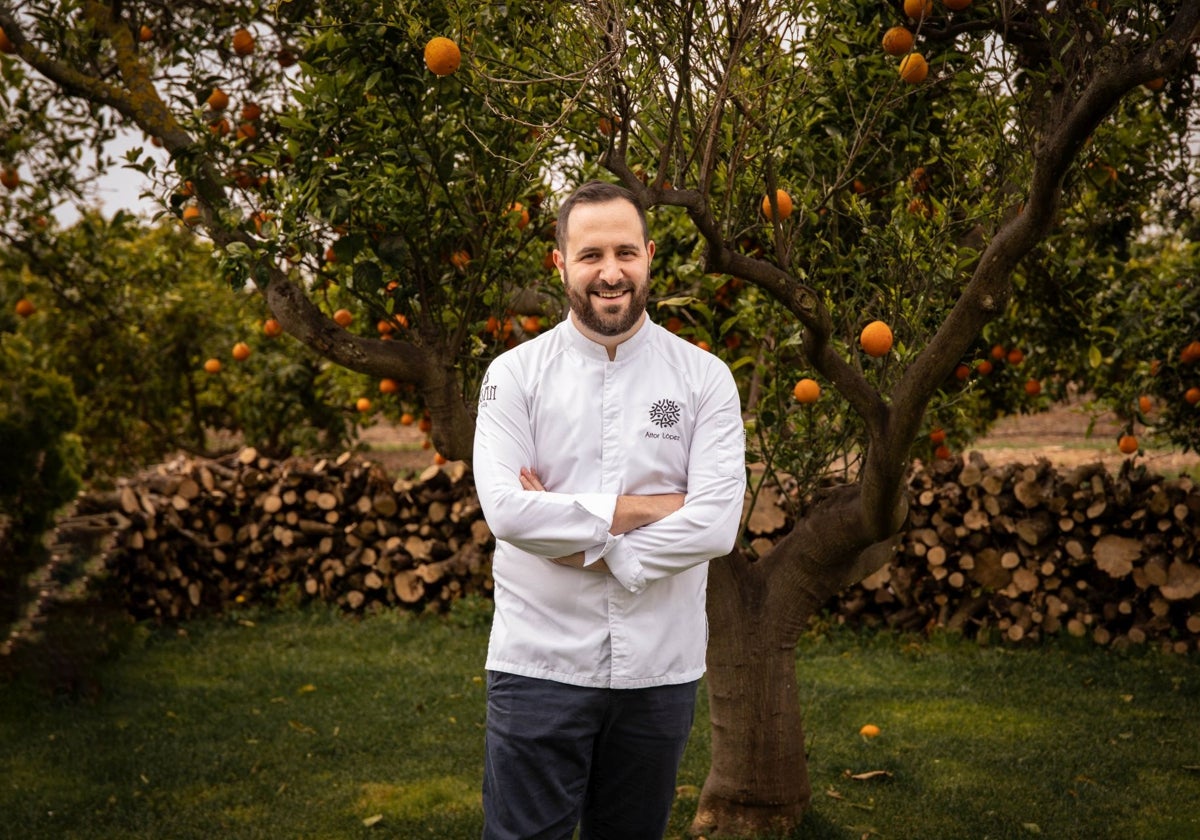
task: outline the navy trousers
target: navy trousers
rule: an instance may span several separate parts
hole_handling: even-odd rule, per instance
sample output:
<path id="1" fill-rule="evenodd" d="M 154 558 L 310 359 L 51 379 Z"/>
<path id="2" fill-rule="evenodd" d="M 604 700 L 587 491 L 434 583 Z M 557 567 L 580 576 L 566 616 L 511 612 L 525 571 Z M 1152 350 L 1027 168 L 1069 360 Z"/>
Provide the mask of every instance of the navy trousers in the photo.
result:
<path id="1" fill-rule="evenodd" d="M 483 801 L 485 817 L 484 840 L 570 840 L 577 825 L 580 840 L 661 840 L 668 824 L 679 764 L 693 723 L 698 682 L 639 689 L 588 688 L 498 672 L 489 672 Z"/>

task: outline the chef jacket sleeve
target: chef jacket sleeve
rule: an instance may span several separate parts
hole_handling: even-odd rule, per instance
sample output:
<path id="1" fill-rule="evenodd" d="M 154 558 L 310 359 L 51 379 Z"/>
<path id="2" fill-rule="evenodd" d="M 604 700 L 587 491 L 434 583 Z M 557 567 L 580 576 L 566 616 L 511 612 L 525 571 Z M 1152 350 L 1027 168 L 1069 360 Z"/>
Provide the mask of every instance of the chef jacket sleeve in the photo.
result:
<path id="1" fill-rule="evenodd" d="M 638 592 L 651 582 L 680 572 L 732 550 L 739 529 L 745 494 L 745 437 L 738 392 L 731 373 L 724 364 L 710 367 L 709 386 L 703 390 L 689 452 L 686 499 L 682 508 L 659 521 L 632 531 L 615 540 L 604 552 L 605 561 L 613 575 L 628 590 Z"/>
<path id="2" fill-rule="evenodd" d="M 536 463 L 532 435 L 527 388 L 502 355 L 489 368 L 479 403 L 474 445 L 473 472 L 478 495 L 485 519 L 495 537 L 531 554 L 552 559 L 584 552 L 586 563 L 596 562 L 616 540 L 609 532 L 618 496 L 614 493 L 582 493 L 532 492 L 522 489 L 519 478 L 520 469 Z"/>

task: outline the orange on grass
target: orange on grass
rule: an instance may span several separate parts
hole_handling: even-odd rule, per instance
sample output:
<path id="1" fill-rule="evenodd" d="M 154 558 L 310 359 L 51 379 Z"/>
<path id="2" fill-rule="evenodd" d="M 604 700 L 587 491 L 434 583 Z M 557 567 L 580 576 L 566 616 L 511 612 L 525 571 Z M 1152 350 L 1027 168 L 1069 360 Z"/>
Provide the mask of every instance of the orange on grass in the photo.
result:
<path id="1" fill-rule="evenodd" d="M 231 44 L 235 53 L 240 56 L 246 56 L 254 52 L 255 44 L 255 38 L 249 31 L 244 28 L 239 28 L 234 33 L 231 40 Z"/>
<path id="2" fill-rule="evenodd" d="M 222 368 L 222 364 L 220 360 L 216 358 L 208 358 L 203 365 L 203 369 L 210 374 L 215 374 L 220 372 Z"/>
<path id="3" fill-rule="evenodd" d="M 20 183 L 20 177 L 17 169 L 11 167 L 7 167 L 0 171 L 0 184 L 11 190 L 16 188 Z"/>
<path id="4" fill-rule="evenodd" d="M 363 413 L 371 411 L 372 404 L 370 399 L 366 397 L 360 397 L 356 402 L 355 407 L 358 412 Z"/>
<path id="5" fill-rule="evenodd" d="M 881 731 L 880 727 L 874 724 L 867 724 L 862 726 L 859 734 L 866 738 L 874 738 L 880 735 Z"/>
<path id="6" fill-rule="evenodd" d="M 263 331 L 266 336 L 273 338 L 280 336 L 284 332 L 282 325 L 275 319 L 269 318 L 264 322 Z"/>
<path id="7" fill-rule="evenodd" d="M 182 219 L 185 224 L 193 227 L 199 224 L 202 219 L 202 214 L 200 208 L 193 205 L 184 208 L 182 215 Z"/>
<path id="8" fill-rule="evenodd" d="M 212 110 L 217 111 L 221 111 L 227 108 L 229 104 L 229 96 L 218 87 L 214 87 L 207 99 L 205 104 Z"/>
<path id="9" fill-rule="evenodd" d="M 333 320 L 340 326 L 344 328 L 348 327 L 353 321 L 353 314 L 347 309 L 337 309 L 333 315 Z"/>
<path id="10" fill-rule="evenodd" d="M 232 358 L 237 361 L 245 361 L 251 354 L 251 347 L 245 342 L 238 342 L 232 347 L 231 354 Z"/>
<path id="11" fill-rule="evenodd" d="M 884 34 L 882 41 L 882 48 L 888 55 L 899 56 L 908 53 L 914 45 L 914 38 L 911 32 L 904 26 L 895 26 L 888 29 Z"/>
<path id="12" fill-rule="evenodd" d="M 397 392 L 399 388 L 398 384 L 394 379 L 388 378 L 384 378 L 380 380 L 378 388 L 381 394 L 391 394 Z"/>
<path id="13" fill-rule="evenodd" d="M 1131 434 L 1123 434 L 1118 441 L 1118 450 L 1124 454 L 1133 454 L 1137 452 L 1139 448 L 1139 443 L 1137 437 Z"/>
<path id="14" fill-rule="evenodd" d="M 793 213 L 793 203 L 789 194 L 780 188 L 776 191 L 775 202 L 779 212 L 779 220 L 785 220 Z M 773 222 L 774 218 L 770 195 L 763 197 L 761 205 L 763 215 L 769 220 Z"/>
<path id="15" fill-rule="evenodd" d="M 438 36 L 428 41 L 424 49 L 424 60 L 429 70 L 438 76 L 446 76 L 455 72 L 461 64 L 461 52 L 457 44 L 449 38 Z"/>
<path id="16" fill-rule="evenodd" d="M 868 324 L 863 330 L 860 336 L 860 345 L 867 354 L 874 357 L 882 357 L 890 351 L 893 345 L 893 334 L 889 326 L 883 321 L 877 320 Z"/>
<path id="17" fill-rule="evenodd" d="M 1184 393 L 1184 398 L 1187 403 L 1191 405 L 1195 405 L 1200 402 L 1200 387 L 1191 387 Z"/>
<path id="18" fill-rule="evenodd" d="M 932 430 L 929 435 L 930 443 L 936 447 L 945 443 L 946 437 L 945 429 L 938 427 Z"/>
<path id="19" fill-rule="evenodd" d="M 910 18 L 919 21 L 932 14 L 933 10 L 933 4 L 932 0 L 904 0 L 903 8 L 906 15 Z"/>
<path id="20" fill-rule="evenodd" d="M 32 315 L 36 310 L 36 306 L 29 300 L 25 298 L 20 298 L 15 305 L 15 311 L 17 315 L 23 318 L 26 318 Z"/>
<path id="21" fill-rule="evenodd" d="M 928 65 L 922 54 L 912 51 L 901 59 L 899 67 L 899 74 L 902 80 L 909 84 L 918 84 L 928 76 Z"/>
<path id="22" fill-rule="evenodd" d="M 1040 394 L 1042 389 L 1040 381 L 1033 379 L 1028 379 L 1024 385 L 1024 389 L 1027 394 L 1031 396 L 1036 396 Z"/>
<path id="23" fill-rule="evenodd" d="M 821 389 L 819 385 L 814 379 L 808 378 L 803 378 L 796 383 L 793 389 L 794 398 L 801 403 L 808 404 L 815 403 L 819 398 Z"/>

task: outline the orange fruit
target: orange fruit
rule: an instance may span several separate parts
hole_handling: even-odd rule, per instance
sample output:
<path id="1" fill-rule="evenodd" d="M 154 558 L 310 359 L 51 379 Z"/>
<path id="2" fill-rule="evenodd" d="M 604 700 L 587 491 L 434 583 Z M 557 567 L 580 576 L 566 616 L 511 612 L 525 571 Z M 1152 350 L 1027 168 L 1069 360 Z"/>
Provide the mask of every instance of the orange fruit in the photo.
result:
<path id="1" fill-rule="evenodd" d="M 231 351 L 232 358 L 238 361 L 245 361 L 251 354 L 251 347 L 245 342 L 236 342 Z"/>
<path id="2" fill-rule="evenodd" d="M 1027 394 L 1031 396 L 1036 396 L 1040 394 L 1042 389 L 1041 383 L 1035 379 L 1028 379 L 1024 386 L 1024 389 Z"/>
<path id="3" fill-rule="evenodd" d="M 360 397 L 356 402 L 355 406 L 357 411 L 361 413 L 365 413 L 371 411 L 372 404 L 369 398 L 365 397 Z"/>
<path id="4" fill-rule="evenodd" d="M 353 321 L 353 315 L 349 310 L 342 308 L 344 309 L 338 309 L 333 315 L 333 320 L 340 326 L 344 328 L 348 327 Z"/>
<path id="5" fill-rule="evenodd" d="M 793 391 L 794 398 L 799 402 L 805 404 L 810 404 L 816 402 L 820 395 L 820 386 L 816 381 L 810 378 L 802 378 L 795 385 Z"/>
<path id="6" fill-rule="evenodd" d="M 780 189 L 776 191 L 775 202 L 778 208 L 780 220 L 785 220 L 793 213 L 793 203 L 789 194 Z M 761 204 L 763 215 L 769 220 L 773 221 L 774 219 L 771 203 L 770 196 L 764 196 Z"/>
<path id="7" fill-rule="evenodd" d="M 990 375 L 994 369 L 992 362 L 988 360 L 982 360 L 976 364 L 975 371 L 979 374 L 985 376 Z"/>
<path id="8" fill-rule="evenodd" d="M 932 0 L 904 0 L 903 8 L 906 15 L 910 18 L 919 21 L 933 13 L 933 4 Z"/>
<path id="9" fill-rule="evenodd" d="M 952 453 L 948 446 L 943 444 L 937 447 L 934 452 L 934 457 L 939 460 L 950 460 Z"/>
<path id="10" fill-rule="evenodd" d="M 1139 448 L 1138 438 L 1131 434 L 1123 434 L 1118 441 L 1118 450 L 1124 454 L 1133 454 L 1137 452 Z"/>
<path id="11" fill-rule="evenodd" d="M 1153 401 L 1151 397 L 1147 395 L 1140 395 L 1137 400 L 1138 410 L 1144 415 L 1149 415 L 1153 410 Z"/>
<path id="12" fill-rule="evenodd" d="M 460 270 L 465 270 L 471 260 L 470 254 L 464 250 L 459 250 L 452 253 L 449 259 L 450 263 Z"/>
<path id="13" fill-rule="evenodd" d="M 397 392 L 399 388 L 398 384 L 394 379 L 388 378 L 383 378 L 379 383 L 379 391 L 383 394 L 389 394 Z"/>
<path id="14" fill-rule="evenodd" d="M 1190 364 L 1200 360 L 1200 340 L 1196 340 L 1191 342 L 1182 349 L 1180 353 L 1180 362 L 1184 364 Z"/>
<path id="15" fill-rule="evenodd" d="M 1024 359 L 1024 352 L 1019 348 L 1013 348 L 1008 351 L 1006 358 L 1009 364 L 1014 365 L 1019 365 Z"/>
<path id="16" fill-rule="evenodd" d="M 671 316 L 666 321 L 664 326 L 669 332 L 677 333 L 683 328 L 683 321 L 676 316 Z"/>
<path id="17" fill-rule="evenodd" d="M 418 423 L 418 428 L 421 432 L 428 433 L 432 428 L 431 419 L 427 416 L 423 416 Z"/>
<path id="18" fill-rule="evenodd" d="M 246 56 L 252 53 L 255 47 L 255 38 L 249 31 L 244 28 L 239 28 L 234 33 L 231 40 L 231 44 L 235 53 L 240 56 Z"/>
<path id="19" fill-rule="evenodd" d="M 1000 361 L 1004 360 L 1006 356 L 1006 351 L 1002 344 L 997 344 L 992 347 L 990 352 L 993 359 Z"/>
<path id="20" fill-rule="evenodd" d="M 536 334 L 540 329 L 541 326 L 539 316 L 531 315 L 523 319 L 522 324 L 523 331 L 530 334 Z"/>
<path id="21" fill-rule="evenodd" d="M 882 48 L 888 55 L 899 56 L 908 53 L 914 45 L 914 38 L 912 34 L 905 26 L 895 26 L 888 29 L 884 34 L 882 41 Z"/>
<path id="22" fill-rule="evenodd" d="M 141 42 L 148 42 L 152 40 L 154 36 L 153 30 L 148 25 L 143 25 L 139 28 L 138 39 Z"/>
<path id="23" fill-rule="evenodd" d="M 236 136 L 239 140 L 256 138 L 258 134 L 258 128 L 251 122 L 241 122 L 237 129 Z"/>
<path id="24" fill-rule="evenodd" d="M 0 171 L 0 184 L 11 190 L 16 188 L 20 182 L 20 177 L 18 172 L 15 168 L 7 167 Z"/>
<path id="25" fill-rule="evenodd" d="M 922 54 L 912 51 L 901 59 L 899 67 L 899 75 L 904 82 L 911 84 L 918 84 L 928 76 L 928 65 Z"/>
<path id="26" fill-rule="evenodd" d="M 711 346 L 708 342 L 704 340 L 696 341 L 696 346 L 700 349 L 707 352 L 711 351 Z"/>
<path id="27" fill-rule="evenodd" d="M 215 87 L 206 100 L 206 105 L 212 110 L 217 111 L 221 111 L 227 108 L 229 104 L 229 96 L 218 87 Z"/>
<path id="28" fill-rule="evenodd" d="M 208 358 L 203 365 L 203 369 L 210 374 L 215 374 L 220 372 L 222 368 L 222 364 L 220 360 L 216 358 Z"/>
<path id="29" fill-rule="evenodd" d="M 1200 387 L 1190 387 L 1185 393 L 1184 398 L 1187 403 L 1191 405 L 1195 405 L 1200 402 Z"/>
<path id="30" fill-rule="evenodd" d="M 915 197 L 909 203 L 907 207 L 907 212 L 913 215 L 923 216 L 930 219 L 934 213 L 932 205 L 925 198 Z"/>
<path id="31" fill-rule="evenodd" d="M 881 734 L 881 729 L 877 725 L 871 724 L 866 724 L 860 728 L 860 735 L 866 738 L 875 738 Z"/>
<path id="32" fill-rule="evenodd" d="M 935 446 L 939 446 L 945 443 L 946 437 L 946 432 L 941 427 L 937 427 L 930 432 L 929 437 L 930 443 Z"/>
<path id="33" fill-rule="evenodd" d="M 16 52 L 16 48 L 2 28 L 0 28 L 0 53 L 13 54 Z"/>
<path id="34" fill-rule="evenodd" d="M 217 136 L 225 136 L 230 132 L 231 128 L 229 120 L 223 117 L 209 124 L 209 128 L 212 133 Z"/>
<path id="35" fill-rule="evenodd" d="M 931 185 L 931 179 L 924 166 L 918 166 L 912 170 L 909 176 L 909 180 L 913 190 L 917 193 L 923 193 L 928 191 Z"/>
<path id="36" fill-rule="evenodd" d="M 883 321 L 877 320 L 868 324 L 863 330 L 860 336 L 860 345 L 867 354 L 874 357 L 881 357 L 885 355 L 891 350 L 893 343 L 893 335 L 889 326 Z"/>
<path id="37" fill-rule="evenodd" d="M 201 210 L 196 206 L 192 205 L 184 208 L 182 215 L 182 219 L 185 224 L 189 226 L 196 226 L 201 222 L 202 216 Z"/>
<path id="38" fill-rule="evenodd" d="M 1161 77 L 1157 77 L 1144 83 L 1144 87 L 1152 91 L 1160 91 L 1165 85 L 1165 78 Z"/>
<path id="39" fill-rule="evenodd" d="M 414 422 L 415 418 L 412 414 L 407 412 L 402 414 L 399 421 L 401 425 L 406 426 L 411 426 Z"/>
<path id="40" fill-rule="evenodd" d="M 282 325 L 275 319 L 269 318 L 264 322 L 263 331 L 265 335 L 272 338 L 277 337 L 283 333 Z"/>
<path id="41" fill-rule="evenodd" d="M 970 376 L 971 370 L 965 363 L 961 363 L 955 367 L 954 376 L 960 381 L 964 381 Z"/>
<path id="42" fill-rule="evenodd" d="M 15 311 L 17 315 L 23 318 L 26 318 L 30 316 L 36 311 L 36 307 L 29 299 L 22 298 L 17 301 L 15 307 Z"/>
<path id="43" fill-rule="evenodd" d="M 943 0 L 943 5 L 948 9 L 952 11 L 961 11 L 967 8 L 971 5 L 972 0 Z"/>
<path id="44" fill-rule="evenodd" d="M 515 202 L 509 207 L 508 212 L 517 216 L 515 223 L 518 229 L 524 229 L 530 223 L 530 213 L 521 202 Z"/>
<path id="45" fill-rule="evenodd" d="M 461 52 L 457 44 L 449 38 L 438 36 L 428 41 L 424 49 L 424 57 L 426 65 L 436 76 L 446 76 L 455 72 L 461 64 Z"/>
<path id="46" fill-rule="evenodd" d="M 243 105 L 241 111 L 241 119 L 246 122 L 252 122 L 258 120 L 262 114 L 262 110 L 261 106 L 254 102 L 248 102 Z"/>
<path id="47" fill-rule="evenodd" d="M 382 319 L 377 322 L 377 330 L 380 335 L 387 335 L 395 331 L 395 324 L 391 321 L 386 319 Z"/>

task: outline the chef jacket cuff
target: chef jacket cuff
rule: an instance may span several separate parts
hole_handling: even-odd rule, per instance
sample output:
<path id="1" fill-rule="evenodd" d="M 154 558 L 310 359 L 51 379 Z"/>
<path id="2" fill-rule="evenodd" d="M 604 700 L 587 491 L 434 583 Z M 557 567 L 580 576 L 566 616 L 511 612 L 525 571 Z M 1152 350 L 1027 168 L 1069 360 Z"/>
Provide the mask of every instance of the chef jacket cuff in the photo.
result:
<path id="1" fill-rule="evenodd" d="M 603 556 L 610 572 L 618 582 L 628 591 L 635 594 L 643 590 L 647 584 L 644 569 L 632 547 L 624 540 L 618 537 L 613 539 L 611 547 L 606 546 Z"/>

